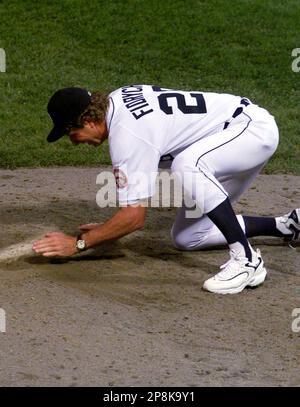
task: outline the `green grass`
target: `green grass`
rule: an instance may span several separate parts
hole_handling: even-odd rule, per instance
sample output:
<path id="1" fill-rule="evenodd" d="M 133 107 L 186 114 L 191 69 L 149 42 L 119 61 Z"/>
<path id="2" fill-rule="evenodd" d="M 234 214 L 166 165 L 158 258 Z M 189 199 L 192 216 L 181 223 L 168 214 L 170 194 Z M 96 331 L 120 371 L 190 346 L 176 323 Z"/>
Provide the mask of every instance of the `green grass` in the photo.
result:
<path id="1" fill-rule="evenodd" d="M 176 88 L 225 92 L 246 96 L 269 110 L 276 118 L 280 129 L 281 141 L 278 150 L 267 167 L 268 172 L 292 172 L 300 175 L 300 134 L 299 125 L 300 73 L 294 73 L 291 68 L 293 48 L 300 47 L 299 23 L 300 13 L 300 2 L 296 0 L 139 0 L 91 1 L 87 0 L 33 1 L 0 1 L 0 48 L 5 48 L 7 59 L 7 72 L 0 75 L 0 165 L 5 168 L 14 168 L 22 166 L 75 165 L 93 165 L 110 162 L 107 146 L 101 150 L 85 146 L 72 147 L 67 139 L 50 145 L 44 140 L 51 124 L 46 111 L 47 99 L 57 88 L 78 85 L 91 89 L 109 91 L 129 83 L 147 83 Z"/>

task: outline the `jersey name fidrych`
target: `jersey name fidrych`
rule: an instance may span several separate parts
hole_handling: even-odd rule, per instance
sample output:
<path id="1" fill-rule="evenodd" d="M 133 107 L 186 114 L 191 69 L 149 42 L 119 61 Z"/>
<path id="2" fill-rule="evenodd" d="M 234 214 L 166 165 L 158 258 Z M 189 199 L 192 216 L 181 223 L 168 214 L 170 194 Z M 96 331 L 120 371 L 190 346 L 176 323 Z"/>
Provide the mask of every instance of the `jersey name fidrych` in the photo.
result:
<path id="1" fill-rule="evenodd" d="M 149 105 L 146 100 L 142 93 L 143 89 L 143 87 L 141 86 L 137 86 L 133 88 L 132 86 L 128 87 L 128 86 L 122 88 L 122 98 L 124 103 L 126 107 L 133 115 L 134 119 L 139 119 L 145 115 L 150 113 L 153 112 L 153 109 L 143 110 L 145 107 L 149 107 Z"/>

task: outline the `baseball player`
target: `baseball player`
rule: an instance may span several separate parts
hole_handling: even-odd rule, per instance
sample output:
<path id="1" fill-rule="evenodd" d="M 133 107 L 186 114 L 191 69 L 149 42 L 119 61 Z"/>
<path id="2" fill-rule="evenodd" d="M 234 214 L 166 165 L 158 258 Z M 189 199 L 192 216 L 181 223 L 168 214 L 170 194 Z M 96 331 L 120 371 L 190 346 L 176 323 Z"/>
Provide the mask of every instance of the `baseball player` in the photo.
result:
<path id="1" fill-rule="evenodd" d="M 235 215 L 232 205 L 248 187 L 276 150 L 278 143 L 278 130 L 274 118 L 264 109 L 252 103 L 249 99 L 232 95 L 206 92 L 173 90 L 147 85 L 130 85 L 118 89 L 107 95 L 100 92 L 91 93 L 81 88 L 67 88 L 59 90 L 52 96 L 48 104 L 48 111 L 54 125 L 47 139 L 52 143 L 67 134 L 73 144 L 86 143 L 97 146 L 108 140 L 112 163 L 117 183 L 117 189 L 120 208 L 114 216 L 103 224 L 90 224 L 81 226 L 82 234 L 78 237 L 56 232 L 50 233 L 33 245 L 34 251 L 45 256 L 68 256 L 110 240 L 117 239 L 143 227 L 147 209 L 142 201 L 155 193 L 155 178 L 151 174 L 156 173 L 161 161 L 169 160 L 172 171 L 182 177 L 186 176 L 189 181 L 184 184 L 184 189 L 202 209 L 201 216 L 191 218 L 186 216 L 185 204 L 179 210 L 172 228 L 171 234 L 175 247 L 182 250 L 199 250 L 213 246 L 228 244 L 230 257 L 218 273 L 204 282 L 204 289 L 216 293 L 239 293 L 247 286 L 257 286 L 264 282 L 267 273 L 260 251 L 252 248 L 247 238 L 261 235 L 282 237 L 293 240 L 297 239 L 300 231 L 300 209 L 295 209 L 286 215 L 273 218 Z M 136 172 L 144 174 L 142 183 L 136 181 Z"/>

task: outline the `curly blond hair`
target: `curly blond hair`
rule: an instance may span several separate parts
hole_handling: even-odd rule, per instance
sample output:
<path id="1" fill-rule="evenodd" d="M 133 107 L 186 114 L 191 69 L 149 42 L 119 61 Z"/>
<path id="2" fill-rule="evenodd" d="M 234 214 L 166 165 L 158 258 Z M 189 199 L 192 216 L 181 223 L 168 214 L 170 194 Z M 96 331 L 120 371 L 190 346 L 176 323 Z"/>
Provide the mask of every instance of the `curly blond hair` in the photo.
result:
<path id="1" fill-rule="evenodd" d="M 105 118 L 109 102 L 108 95 L 98 91 L 92 93 L 91 97 L 91 101 L 86 110 L 79 116 L 78 121 L 78 126 L 83 127 L 85 122 L 101 123 Z"/>

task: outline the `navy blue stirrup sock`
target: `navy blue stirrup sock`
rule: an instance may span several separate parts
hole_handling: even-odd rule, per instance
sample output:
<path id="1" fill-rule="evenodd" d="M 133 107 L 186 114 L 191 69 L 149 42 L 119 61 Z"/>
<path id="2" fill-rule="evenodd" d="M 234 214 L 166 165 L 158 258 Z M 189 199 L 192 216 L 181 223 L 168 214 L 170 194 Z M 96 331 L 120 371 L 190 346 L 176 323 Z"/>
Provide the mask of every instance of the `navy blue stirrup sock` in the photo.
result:
<path id="1" fill-rule="evenodd" d="M 228 198 L 213 210 L 206 214 L 209 218 L 218 228 L 222 233 L 227 241 L 229 245 L 238 242 L 244 247 L 245 254 L 249 261 L 252 262 L 252 255 L 250 247 L 246 237 L 237 219 L 233 209 L 230 202 Z"/>
<path id="2" fill-rule="evenodd" d="M 242 216 L 244 220 L 245 226 L 245 232 L 247 237 L 262 236 L 266 236 L 283 237 L 288 235 L 281 232 L 277 229 L 276 224 L 275 218 L 267 217 Z"/>

